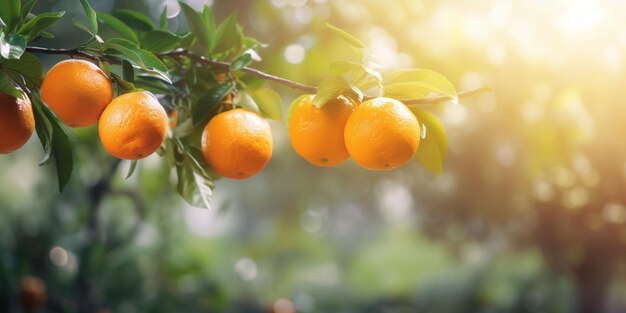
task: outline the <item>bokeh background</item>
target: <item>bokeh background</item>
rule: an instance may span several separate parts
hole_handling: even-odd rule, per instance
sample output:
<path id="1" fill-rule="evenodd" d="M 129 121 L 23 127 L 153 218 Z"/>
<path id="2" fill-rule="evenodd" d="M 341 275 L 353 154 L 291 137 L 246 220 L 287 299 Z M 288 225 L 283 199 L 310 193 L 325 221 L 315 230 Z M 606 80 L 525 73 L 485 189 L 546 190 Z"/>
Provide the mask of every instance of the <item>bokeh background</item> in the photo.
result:
<path id="1" fill-rule="evenodd" d="M 415 162 L 387 173 L 366 171 L 350 161 L 333 168 L 316 168 L 297 156 L 289 144 L 285 124 L 272 122 L 275 142 L 274 158 L 262 173 L 245 181 L 219 180 L 210 210 L 189 207 L 175 192 L 175 177 L 156 155 L 141 162 L 133 178 L 123 180 L 129 163 L 110 173 L 114 161 L 100 146 L 95 127 L 74 131 L 77 165 L 66 191 L 59 196 L 52 167 L 37 167 L 43 153 L 35 135 L 17 154 L 0 156 L 0 312 L 24 312 L 17 295 L 25 277 L 36 277 L 45 283 L 47 296 L 45 312 L 274 312 L 279 313 L 308 312 L 626 312 L 626 144 L 625 67 L 626 29 L 622 28 L 626 3 L 616 0 L 489 0 L 425 1 L 415 0 L 187 0 L 195 8 L 210 4 L 220 20 L 236 9 L 246 33 L 269 45 L 260 51 L 263 61 L 252 66 L 303 83 L 316 84 L 332 61 L 352 58 L 349 47 L 323 27 L 328 21 L 363 39 L 385 68 L 419 67 L 437 70 L 451 79 L 460 91 L 489 84 L 495 92 L 463 100 L 437 112 L 448 129 L 450 145 L 443 176 L 429 174 Z M 59 39 L 37 42 L 41 46 L 70 48 L 84 40 L 71 21 L 85 18 L 77 0 L 40 0 L 34 11 L 67 10 L 66 16 L 51 29 Z M 147 12 L 155 21 L 166 4 L 172 29 L 186 27 L 175 0 L 93 0 L 92 5 L 100 11 L 128 8 Z M 282 94 L 286 106 L 297 94 L 283 86 L 269 85 Z M 103 176 L 112 178 L 112 188 L 99 188 Z M 60 58 L 44 57 L 47 68 Z M 96 204 L 98 215 L 88 214 Z"/>

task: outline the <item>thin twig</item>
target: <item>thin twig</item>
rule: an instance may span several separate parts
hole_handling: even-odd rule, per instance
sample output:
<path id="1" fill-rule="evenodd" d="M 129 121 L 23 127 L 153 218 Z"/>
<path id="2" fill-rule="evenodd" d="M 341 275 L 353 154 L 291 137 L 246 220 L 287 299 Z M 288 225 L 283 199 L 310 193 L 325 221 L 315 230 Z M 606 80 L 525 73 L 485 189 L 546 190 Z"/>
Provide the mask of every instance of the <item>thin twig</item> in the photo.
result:
<path id="1" fill-rule="evenodd" d="M 62 49 L 48 48 L 32 46 L 27 46 L 26 49 L 27 52 L 43 54 L 56 55 L 65 55 L 75 57 L 82 57 L 90 60 L 96 62 L 100 61 L 98 57 L 88 52 L 81 50 L 77 48 L 71 49 Z"/>
<path id="2" fill-rule="evenodd" d="M 270 74 L 266 73 L 254 68 L 248 67 L 244 67 L 238 70 L 247 74 L 284 85 L 290 88 L 302 91 L 308 93 L 317 93 L 317 88 L 313 86 L 307 85 Z M 229 70 L 231 66 L 231 63 L 226 62 L 211 60 L 201 56 L 191 53 L 186 50 L 177 50 L 166 53 L 160 54 L 160 56 L 168 56 L 172 57 L 177 56 L 185 56 L 190 58 L 199 63 L 211 66 L 212 67 L 220 69 Z"/>
<path id="3" fill-rule="evenodd" d="M 314 94 L 317 92 L 317 87 L 304 84 L 281 77 L 273 75 L 251 67 L 243 67 L 238 71 L 263 79 L 277 83 L 302 92 Z M 183 49 L 179 49 L 157 55 L 161 57 L 187 57 L 198 63 L 212 67 L 217 69 L 230 70 L 232 63 L 213 60 L 192 53 Z M 96 62 L 100 59 L 91 53 L 78 49 L 56 49 L 40 47 L 28 46 L 25 51 L 36 53 L 47 54 L 76 56 L 86 58 Z M 417 99 L 407 99 L 401 100 L 404 104 L 411 105 L 432 105 L 456 99 L 447 95 L 427 98 Z M 457 93 L 457 98 L 467 98 L 484 92 L 491 91 L 491 88 L 487 86 Z M 374 98 L 367 96 L 365 100 Z"/>

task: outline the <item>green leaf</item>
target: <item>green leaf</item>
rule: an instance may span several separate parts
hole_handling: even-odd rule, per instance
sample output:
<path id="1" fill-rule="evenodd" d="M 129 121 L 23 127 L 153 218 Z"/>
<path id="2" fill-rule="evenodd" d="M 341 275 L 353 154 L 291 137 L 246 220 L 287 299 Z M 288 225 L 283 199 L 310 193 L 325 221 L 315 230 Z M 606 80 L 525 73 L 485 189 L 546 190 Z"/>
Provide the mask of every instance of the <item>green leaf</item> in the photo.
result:
<path id="1" fill-rule="evenodd" d="M 26 20 L 26 19 L 32 8 L 35 4 L 36 4 L 37 0 L 30 0 L 32 1 L 28 1 L 21 9 L 21 17 L 22 21 Z"/>
<path id="2" fill-rule="evenodd" d="M 189 158 L 185 158 L 182 164 L 177 164 L 176 169 L 178 178 L 177 189 L 178 193 L 191 205 L 198 207 L 206 208 L 210 209 L 210 199 L 211 201 L 214 186 L 214 182 L 199 175 L 194 172 L 194 168 Z"/>
<path id="3" fill-rule="evenodd" d="M 139 45 L 139 39 L 137 35 L 133 29 L 120 20 L 114 16 L 103 12 L 98 12 L 97 15 L 98 20 L 102 23 L 109 26 L 124 38 L 129 40 Z"/>
<path id="4" fill-rule="evenodd" d="M 88 21 L 89 27 L 90 28 L 86 29 L 93 37 L 97 36 L 98 32 L 97 14 L 95 10 L 92 8 L 87 0 L 80 0 L 87 17 Z"/>
<path id="5" fill-rule="evenodd" d="M 73 159 L 72 146 L 66 131 L 59 121 L 49 108 L 42 103 L 41 100 L 36 97 L 32 97 L 32 98 L 43 114 L 42 117 L 50 123 L 52 131 L 52 135 L 50 145 L 51 152 L 55 162 L 55 164 L 59 186 L 59 190 L 61 193 L 71 177 L 73 169 Z"/>
<path id="6" fill-rule="evenodd" d="M 251 54 L 247 53 L 244 53 L 233 61 L 230 66 L 231 70 L 236 71 L 241 69 L 247 66 L 252 62 L 252 58 Z"/>
<path id="7" fill-rule="evenodd" d="M 27 42 L 25 37 L 18 34 L 12 34 L 6 37 L 4 33 L 0 33 L 0 56 L 6 59 L 19 59 L 24 52 Z"/>
<path id="8" fill-rule="evenodd" d="M 37 37 L 43 31 L 52 24 L 65 15 L 65 11 L 61 11 L 59 12 L 49 12 L 40 14 L 31 19 L 20 28 L 19 33 L 27 38 L 27 41 L 30 41 Z"/>
<path id="9" fill-rule="evenodd" d="M 341 38 L 356 48 L 364 49 L 366 47 L 362 42 L 352 35 L 341 29 L 328 23 L 325 23 L 327 27 Z"/>
<path id="10" fill-rule="evenodd" d="M 445 157 L 447 150 L 447 137 L 445 129 L 436 116 L 429 112 L 413 108 L 411 110 L 415 115 L 422 126 L 422 138 L 416 154 L 416 158 L 425 168 L 434 173 L 440 175 L 443 173 L 443 168 Z"/>
<path id="11" fill-rule="evenodd" d="M 321 109 L 329 100 L 340 95 L 347 90 L 351 88 L 349 84 L 342 77 L 334 75 L 329 75 L 323 79 L 318 86 L 317 93 L 314 99 L 314 105 Z"/>
<path id="12" fill-rule="evenodd" d="M 342 76 L 359 88 L 365 88 L 372 85 L 381 84 L 382 82 L 382 75 L 377 71 L 369 67 L 359 63 L 347 61 L 339 61 L 332 63 L 329 69 L 329 73 L 335 75 Z"/>
<path id="13" fill-rule="evenodd" d="M 169 83 L 172 83 L 167 73 L 168 69 L 166 65 L 157 57 L 152 53 L 142 49 L 132 42 L 121 38 L 114 38 L 104 43 L 103 50 L 111 54 L 127 60 L 136 66 L 148 71 L 155 73 L 160 78 Z"/>
<path id="14" fill-rule="evenodd" d="M 146 33 L 143 38 L 141 45 L 142 48 L 151 52 L 156 53 L 160 53 L 173 50 L 179 46 L 181 41 L 181 38 L 169 32 L 161 30 L 153 30 Z"/>
<path id="15" fill-rule="evenodd" d="M 292 102 L 289 107 L 287 117 L 287 121 L 288 125 L 289 125 L 294 114 L 297 108 L 305 97 L 312 97 L 313 95 L 308 94 L 304 94 L 300 96 L 293 101 Z"/>
<path id="16" fill-rule="evenodd" d="M 236 13 L 233 13 L 220 24 L 217 29 L 216 34 L 216 43 L 214 47 L 210 47 L 212 52 L 218 53 L 230 51 L 232 49 L 236 49 L 236 53 L 238 54 L 243 45 L 244 41 L 244 37 L 241 28 L 237 23 Z"/>
<path id="17" fill-rule="evenodd" d="M 18 27 L 20 23 L 21 19 L 21 0 L 3 0 L 1 5 L 0 16 L 2 20 L 6 25 L 7 31 L 5 32 L 10 33 Z"/>
<path id="18" fill-rule="evenodd" d="M 16 98 L 19 98 L 23 96 L 22 92 L 18 89 L 16 87 L 9 76 L 7 72 L 3 71 L 0 71 L 0 92 L 10 95 Z"/>
<path id="19" fill-rule="evenodd" d="M 51 39 L 55 38 L 55 36 L 51 33 L 46 31 L 42 31 L 39 35 L 44 38 Z"/>
<path id="20" fill-rule="evenodd" d="M 130 164 L 130 166 L 127 174 L 125 178 L 126 179 L 130 178 L 134 172 L 136 168 L 138 161 L 139 160 L 132 160 Z"/>
<path id="21" fill-rule="evenodd" d="M 209 28 L 212 26 L 206 24 L 203 16 L 197 12 L 192 8 L 186 4 L 179 1 L 180 6 L 186 18 L 188 24 L 192 33 L 195 37 L 195 44 L 191 47 L 193 52 L 198 53 L 202 55 L 206 55 L 211 50 L 212 42 L 212 38 L 213 30 Z"/>
<path id="22" fill-rule="evenodd" d="M 142 31 L 144 32 L 149 31 L 154 29 L 153 23 L 151 19 L 145 15 L 136 11 L 125 9 L 119 9 L 112 14 L 117 18 L 122 21 L 133 29 L 138 31 Z"/>
<path id="23" fill-rule="evenodd" d="M 194 125 L 201 125 L 205 124 L 210 114 L 221 101 L 234 89 L 235 85 L 234 83 L 226 83 L 221 85 L 217 85 L 210 89 L 204 94 L 201 96 L 192 109 L 192 116 Z"/>
<path id="24" fill-rule="evenodd" d="M 431 70 L 419 69 L 404 69 L 389 72 L 384 74 L 384 90 L 388 96 L 395 95 L 410 98 L 424 98 L 428 96 L 432 93 L 442 96 L 448 96 L 452 99 L 457 98 L 457 93 L 455 87 L 446 77 L 441 74 Z"/>
<path id="25" fill-rule="evenodd" d="M 15 59 L 7 60 L 3 63 L 3 67 L 8 71 L 11 71 L 15 73 L 18 73 L 24 77 L 31 87 L 39 87 L 43 79 L 43 68 L 41 63 L 37 57 L 31 53 L 27 52 L 22 55 L 20 59 Z"/>
<path id="26" fill-rule="evenodd" d="M 282 99 L 278 93 L 270 89 L 266 88 L 250 90 L 248 92 L 253 99 L 256 103 L 262 116 L 266 118 L 273 119 L 279 121 L 283 121 Z"/>
<path id="27" fill-rule="evenodd" d="M 39 164 L 40 166 L 46 164 L 51 160 L 52 154 L 51 144 L 52 140 L 52 126 L 51 122 L 47 119 L 42 110 L 40 103 L 33 101 L 33 107 L 35 123 L 35 127 L 37 135 L 42 145 L 44 152 L 44 156 Z"/>
<path id="28" fill-rule="evenodd" d="M 244 91 L 239 94 L 239 101 L 238 106 L 246 110 L 257 113 L 257 114 L 261 114 L 260 110 L 256 102 L 255 101 L 247 92 Z"/>
<path id="29" fill-rule="evenodd" d="M 134 69 L 132 65 L 129 61 L 123 59 L 122 64 L 123 79 L 128 82 L 133 83 L 135 78 L 134 71 Z"/>
<path id="30" fill-rule="evenodd" d="M 160 21 L 159 23 L 160 29 L 165 30 L 167 29 L 168 22 L 167 19 L 167 5 L 165 5 L 162 12 L 161 13 L 159 21 Z"/>
<path id="31" fill-rule="evenodd" d="M 202 151 L 196 147 L 192 146 L 185 147 L 185 156 L 190 160 L 193 168 L 194 168 L 194 172 L 200 175 L 204 178 L 212 181 L 216 180 L 221 177 L 213 171 L 212 171 L 210 167 L 204 158 Z"/>
<path id="32" fill-rule="evenodd" d="M 136 88 L 134 84 L 130 82 L 125 80 L 121 77 L 114 73 L 109 74 L 112 76 L 117 83 L 121 90 L 120 92 L 123 93 L 129 92 L 135 90 Z"/>
<path id="33" fill-rule="evenodd" d="M 265 82 L 266 81 L 262 79 L 251 75 L 238 73 L 239 75 L 237 80 L 243 88 L 241 89 L 253 89 L 261 87 Z"/>

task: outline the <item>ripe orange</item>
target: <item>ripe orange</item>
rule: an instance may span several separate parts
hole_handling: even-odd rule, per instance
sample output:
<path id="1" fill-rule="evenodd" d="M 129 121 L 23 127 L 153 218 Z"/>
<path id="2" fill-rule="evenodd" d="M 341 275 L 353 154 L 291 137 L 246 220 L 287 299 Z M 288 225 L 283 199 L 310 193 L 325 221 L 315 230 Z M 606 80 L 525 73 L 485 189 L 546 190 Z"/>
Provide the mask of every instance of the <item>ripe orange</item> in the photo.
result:
<path id="1" fill-rule="evenodd" d="M 34 312 L 42 308 L 45 304 L 47 300 L 47 295 L 46 286 L 44 282 L 39 278 L 32 276 L 26 276 L 22 278 L 20 284 L 18 298 L 21 305 L 23 309 L 27 312 Z"/>
<path id="2" fill-rule="evenodd" d="M 269 123 L 258 114 L 241 109 L 235 109 L 220 113 L 210 120 L 203 132 L 202 139 L 202 150 L 205 160 L 219 175 L 234 179 L 242 179 L 250 177 L 256 174 L 269 162 L 272 152 L 272 137 Z"/>
<path id="3" fill-rule="evenodd" d="M 41 96 L 43 101 L 56 113 L 60 120 L 71 127 L 83 127 L 92 125 L 98 122 L 99 117 L 107 105 L 111 102 L 113 95 L 113 87 L 111 82 L 104 72 L 97 66 L 87 61 L 71 59 L 59 62 L 51 68 L 43 80 L 41 88 Z"/>
<path id="4" fill-rule="evenodd" d="M 146 157 L 155 152 L 163 142 L 167 133 L 168 118 L 164 109 L 152 93 L 145 91 L 124 94 L 116 98 L 106 107 L 99 120 L 99 135 L 103 145 L 112 155 L 120 159 L 135 160 Z"/>
<path id="5" fill-rule="evenodd" d="M 350 155 L 356 162 L 367 169 L 376 170 L 392 169 L 401 166 L 413 157 L 419 145 L 420 139 L 420 130 L 418 121 L 411 111 L 401 102 L 391 98 L 376 98 L 363 102 L 348 119 L 345 130 L 345 142 Z"/>
<path id="6" fill-rule="evenodd" d="M 350 157 L 344 141 L 344 131 L 347 120 L 354 110 L 357 104 L 354 101 L 342 96 L 340 96 L 329 101 L 320 109 L 313 104 L 314 95 L 307 95 L 298 103 L 295 109 L 289 125 L 289 133 L 292 145 L 294 149 L 298 154 L 311 163 L 318 166 L 333 166 Z"/>
<path id="7" fill-rule="evenodd" d="M 30 100 L 24 94 L 23 98 L 16 98 L 4 93 L 0 93 L 0 154 L 7 154 L 12 152 L 23 146 L 28 140 L 32 134 L 35 126 L 34 117 Z"/>

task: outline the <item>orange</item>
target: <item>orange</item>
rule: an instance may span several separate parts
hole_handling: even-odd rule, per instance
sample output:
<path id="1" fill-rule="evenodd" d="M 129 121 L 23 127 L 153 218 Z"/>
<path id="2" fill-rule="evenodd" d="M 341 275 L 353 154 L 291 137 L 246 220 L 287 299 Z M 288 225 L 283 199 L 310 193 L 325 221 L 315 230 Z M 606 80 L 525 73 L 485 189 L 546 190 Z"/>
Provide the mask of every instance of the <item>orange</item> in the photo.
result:
<path id="1" fill-rule="evenodd" d="M 292 145 L 294 149 L 298 154 L 311 163 L 318 166 L 333 166 L 349 158 L 349 154 L 344 142 L 344 131 L 347 120 L 356 107 L 356 103 L 348 98 L 341 96 L 330 100 L 321 108 L 316 107 L 313 103 L 314 95 L 305 95 L 296 106 L 289 125 L 289 133 Z"/>
<path id="2" fill-rule="evenodd" d="M 21 305 L 26 312 L 35 312 L 44 307 L 46 303 L 47 299 L 47 295 L 46 286 L 44 282 L 40 278 L 32 276 L 26 276 L 22 278 L 20 284 L 18 298 Z"/>
<path id="3" fill-rule="evenodd" d="M 406 163 L 417 151 L 420 141 L 420 130 L 418 121 L 411 111 L 400 101 L 388 98 L 376 98 L 363 102 L 348 119 L 345 130 L 345 142 L 350 155 L 359 165 L 372 170 L 384 170 L 396 168 Z"/>
<path id="4" fill-rule="evenodd" d="M 219 175 L 234 179 L 243 179 L 253 176 L 265 167 L 272 155 L 272 137 L 269 123 L 258 114 L 241 109 L 235 109 L 220 113 L 210 120 L 203 132 L 201 144 L 204 157 L 207 162 Z"/>
<path id="5" fill-rule="evenodd" d="M 16 98 L 4 93 L 0 93 L 0 154 L 7 154 L 12 152 L 23 146 L 28 140 L 32 134 L 35 126 L 34 117 L 30 100 L 24 94 L 23 98 Z"/>
<path id="6" fill-rule="evenodd" d="M 116 98 L 106 107 L 99 120 L 99 135 L 103 145 L 112 155 L 120 159 L 135 160 L 144 158 L 155 152 L 163 142 L 167 133 L 168 117 L 164 109 L 152 93 L 145 91 L 124 94 Z"/>
<path id="7" fill-rule="evenodd" d="M 113 87 L 111 82 L 104 72 L 97 66 L 87 61 L 71 59 L 59 62 L 51 68 L 43 80 L 41 88 L 41 98 L 57 115 L 61 121 L 71 127 L 83 127 L 96 124 L 105 107 L 111 102 L 113 95 Z"/>

